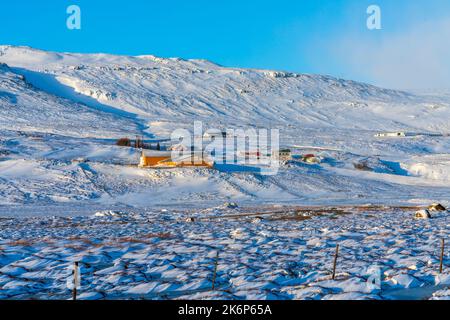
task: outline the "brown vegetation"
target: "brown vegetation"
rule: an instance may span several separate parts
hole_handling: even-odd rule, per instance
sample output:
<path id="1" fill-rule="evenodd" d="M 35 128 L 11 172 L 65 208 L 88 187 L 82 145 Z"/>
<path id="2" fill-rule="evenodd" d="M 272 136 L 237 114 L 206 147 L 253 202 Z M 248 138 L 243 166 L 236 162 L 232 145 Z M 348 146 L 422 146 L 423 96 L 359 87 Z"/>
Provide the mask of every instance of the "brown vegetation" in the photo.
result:
<path id="1" fill-rule="evenodd" d="M 119 146 L 127 147 L 131 147 L 131 140 L 127 138 L 121 138 L 117 140 L 116 145 Z"/>

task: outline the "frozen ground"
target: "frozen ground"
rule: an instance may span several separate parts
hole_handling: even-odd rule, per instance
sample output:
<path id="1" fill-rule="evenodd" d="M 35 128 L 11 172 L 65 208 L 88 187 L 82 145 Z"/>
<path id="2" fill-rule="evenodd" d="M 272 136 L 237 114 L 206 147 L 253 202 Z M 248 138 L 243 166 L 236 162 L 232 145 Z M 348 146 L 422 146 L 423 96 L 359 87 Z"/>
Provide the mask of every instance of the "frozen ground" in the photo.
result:
<path id="1" fill-rule="evenodd" d="M 437 214 L 430 221 L 416 221 L 411 218 L 417 207 L 435 202 L 450 205 L 450 102 L 448 94 L 416 94 L 385 89 L 333 77 L 261 70 L 226 68 L 204 60 L 165 59 L 152 56 L 133 57 L 98 54 L 90 55 L 48 52 L 24 47 L 0 46 L 0 298 L 67 298 L 71 295 L 65 285 L 72 261 L 81 261 L 83 280 L 80 298 L 271 298 L 290 299 L 429 298 L 438 299 L 448 297 L 449 274 L 436 275 L 439 240 L 448 236 L 448 213 Z M 116 138 L 144 135 L 146 139 L 165 139 L 175 127 L 192 129 L 194 121 L 203 121 L 204 129 L 279 128 L 282 146 L 314 146 L 322 149 L 297 149 L 294 160 L 282 166 L 276 176 L 263 176 L 251 173 L 228 173 L 203 169 L 154 170 L 136 168 L 140 153 L 134 149 L 114 146 Z M 366 285 L 367 267 L 381 266 L 383 283 L 380 290 Z M 329 281 L 333 250 L 337 242 L 342 248 L 337 281 Z M 216 250 L 220 250 L 218 290 L 211 293 L 212 268 Z M 377 132 L 406 131 L 412 135 L 402 138 L 374 138 Z M 312 152 L 321 158 L 321 164 L 306 164 L 299 160 L 302 154 Z M 211 209 L 226 202 L 237 202 L 242 209 Z M 318 206 L 311 213 L 312 219 L 302 216 L 306 209 L 294 206 Z M 117 216 L 94 217 L 94 212 L 123 212 Z M 238 213 L 257 214 L 261 219 L 246 215 L 237 218 Z M 192 223 L 185 222 L 191 215 L 197 220 Z"/>
<path id="2" fill-rule="evenodd" d="M 9 131 L 4 130 L 0 143 L 0 190 L 0 214 L 8 214 L 8 207 L 16 211 L 26 207 L 71 206 L 79 207 L 103 205 L 107 207 L 124 206 L 148 207 L 158 205 L 206 206 L 231 201 L 249 204 L 280 203 L 303 204 L 349 204 L 364 203 L 399 204 L 428 204 L 432 202 L 448 202 L 450 187 L 449 154 L 444 153 L 450 146 L 450 137 L 422 137 L 393 140 L 378 140 L 369 134 L 343 132 L 342 141 L 331 140 L 340 132 L 315 134 L 314 141 L 309 137 L 315 133 L 308 131 L 300 133 L 297 137 L 311 145 L 324 145 L 316 141 L 334 141 L 332 145 L 348 151 L 322 151 L 317 153 L 322 157 L 322 164 L 311 165 L 296 161 L 283 165 L 276 176 L 261 176 L 249 173 L 226 173 L 202 169 L 176 169 L 164 170 L 140 169 L 134 166 L 139 160 L 139 151 L 129 148 L 116 147 L 113 140 L 74 137 L 49 134 Z M 356 170 L 355 165 L 365 163 L 368 171 Z"/>
<path id="3" fill-rule="evenodd" d="M 4 218 L 0 220 L 0 299 L 70 299 L 71 293 L 66 281 L 71 281 L 71 267 L 74 261 L 79 261 L 81 269 L 81 287 L 78 293 L 80 299 L 334 299 L 448 299 L 450 286 L 449 259 L 445 253 L 443 274 L 439 274 L 439 259 L 441 238 L 448 239 L 450 218 L 447 212 L 434 213 L 431 220 L 413 220 L 414 207 L 294 207 L 233 208 L 229 205 L 205 210 L 101 211 L 86 217 Z M 331 281 L 331 271 L 336 244 L 340 245 L 336 279 Z M 219 254 L 215 291 L 211 290 L 217 250 Z"/>

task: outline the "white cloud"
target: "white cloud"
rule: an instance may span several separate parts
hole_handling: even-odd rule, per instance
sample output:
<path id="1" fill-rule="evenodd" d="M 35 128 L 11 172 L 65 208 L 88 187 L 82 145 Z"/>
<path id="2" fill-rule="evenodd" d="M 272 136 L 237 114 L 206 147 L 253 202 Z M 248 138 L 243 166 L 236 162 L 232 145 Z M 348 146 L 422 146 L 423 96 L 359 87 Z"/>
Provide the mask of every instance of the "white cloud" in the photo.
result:
<path id="1" fill-rule="evenodd" d="M 350 68 L 352 74 L 358 74 L 378 85 L 390 88 L 409 89 L 450 89 L 450 18 L 441 20 L 423 23 L 393 34 L 386 30 L 374 31 L 357 36 L 338 39 L 333 45 L 339 61 L 345 68 Z M 371 32 L 380 32 L 381 39 L 375 40 Z"/>

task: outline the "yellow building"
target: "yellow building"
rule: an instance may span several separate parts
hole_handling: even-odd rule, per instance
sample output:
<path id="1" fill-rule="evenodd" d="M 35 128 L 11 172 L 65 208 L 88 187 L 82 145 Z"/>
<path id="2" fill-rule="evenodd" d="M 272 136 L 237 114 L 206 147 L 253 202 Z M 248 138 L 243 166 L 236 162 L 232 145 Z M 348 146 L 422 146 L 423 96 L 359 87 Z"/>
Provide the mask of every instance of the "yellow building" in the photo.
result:
<path id="1" fill-rule="evenodd" d="M 171 152 L 153 152 L 150 154 L 146 154 L 143 149 L 141 156 L 139 166 L 142 167 L 152 167 L 157 166 L 160 162 L 168 160 L 171 160 Z"/>
<path id="2" fill-rule="evenodd" d="M 187 155 L 181 156 L 177 158 L 173 159 L 171 152 L 163 151 L 149 151 L 145 152 L 143 149 L 140 160 L 139 167 L 151 167 L 158 168 L 171 167 L 206 167 L 210 168 L 213 167 L 213 162 L 208 160 L 203 157 L 203 153 L 193 152 Z"/>

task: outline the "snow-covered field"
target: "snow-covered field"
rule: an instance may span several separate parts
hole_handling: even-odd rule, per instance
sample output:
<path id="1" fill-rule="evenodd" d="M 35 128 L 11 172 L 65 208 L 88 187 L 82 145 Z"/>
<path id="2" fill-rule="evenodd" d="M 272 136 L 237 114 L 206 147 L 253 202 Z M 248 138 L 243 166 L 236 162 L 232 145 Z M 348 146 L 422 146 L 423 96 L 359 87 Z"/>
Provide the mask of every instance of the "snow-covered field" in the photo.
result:
<path id="1" fill-rule="evenodd" d="M 78 260 L 81 270 L 81 285 L 78 299 L 351 299 L 435 299 L 450 298 L 445 288 L 450 287 L 450 274 L 447 268 L 439 275 L 439 259 L 441 238 L 448 238 L 450 218 L 447 212 L 433 213 L 432 220 L 414 220 L 414 207 L 395 208 L 391 207 L 278 207 L 237 208 L 223 206 L 204 210 L 187 210 L 101 211 L 89 217 L 13 217 L 0 220 L 2 236 L 0 242 L 0 299 L 70 299 L 72 294 L 66 283 L 71 280 L 71 266 Z M 335 280 L 330 280 L 336 244 L 340 245 Z M 211 290 L 217 253 L 219 253 L 215 290 Z M 444 263 L 450 262 L 446 253 Z"/>
<path id="2" fill-rule="evenodd" d="M 207 61 L 159 58 L 152 56 L 129 57 L 100 54 L 53 53 L 24 47 L 0 46 L 0 297 L 20 297 L 62 298 L 66 292 L 64 281 L 69 261 L 91 259 L 92 266 L 83 265 L 86 297 L 175 297 L 278 298 L 349 298 L 372 297 L 385 298 L 397 288 L 403 290 L 409 282 L 419 287 L 408 294 L 425 297 L 438 288 L 435 271 L 436 241 L 446 235 L 447 218 L 445 212 L 426 222 L 411 220 L 414 210 L 395 209 L 401 206 L 423 206 L 435 202 L 450 205 L 450 101 L 448 95 L 408 93 L 326 76 L 262 70 L 226 68 Z M 115 146 L 115 139 L 140 135 L 148 139 L 165 139 L 176 128 L 193 129 L 193 121 L 203 121 L 204 129 L 275 128 L 280 130 L 281 145 L 321 147 L 295 149 L 294 160 L 282 166 L 276 176 L 263 176 L 252 173 L 229 173 L 212 170 L 183 168 L 160 170 L 138 168 L 139 150 Z M 375 211 L 354 209 L 336 219 L 327 215 L 308 220 L 290 219 L 253 223 L 251 219 L 219 218 L 228 210 L 219 210 L 214 221 L 209 221 L 209 210 L 226 202 L 236 202 L 251 214 L 272 206 L 316 206 L 320 208 L 368 205 L 389 206 Z M 363 290 L 363 270 L 372 260 L 381 263 L 386 274 L 382 292 Z M 345 257 L 339 266 L 344 273 L 336 283 L 329 280 L 330 255 L 336 242 L 342 242 Z M 220 258 L 230 269 L 220 269 L 220 292 L 209 292 L 212 262 L 217 247 L 221 250 Z M 322 159 L 319 164 L 308 164 L 299 160 L 302 154 L 312 152 Z M 406 137 L 376 138 L 376 133 L 398 131 L 412 133 Z M 93 217 L 94 213 L 107 210 L 126 212 L 120 217 Z M 205 217 L 205 221 L 186 223 L 185 218 L 193 214 Z M 408 269 L 406 258 L 417 267 Z M 242 237 L 232 231 L 242 227 Z M 401 280 L 389 280 L 397 275 Z"/>

